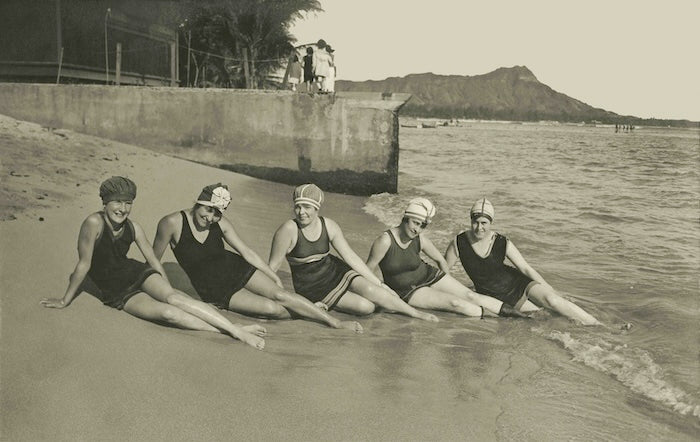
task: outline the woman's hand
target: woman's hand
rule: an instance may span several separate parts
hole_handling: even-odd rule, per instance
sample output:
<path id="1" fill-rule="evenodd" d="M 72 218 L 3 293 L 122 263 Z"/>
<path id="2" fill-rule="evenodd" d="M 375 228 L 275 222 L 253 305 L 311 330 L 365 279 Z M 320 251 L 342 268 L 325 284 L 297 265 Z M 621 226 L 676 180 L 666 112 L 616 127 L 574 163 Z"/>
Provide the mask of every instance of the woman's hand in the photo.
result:
<path id="1" fill-rule="evenodd" d="M 41 305 L 47 308 L 51 308 L 62 309 L 68 306 L 69 305 L 65 302 L 63 298 L 45 298 L 40 301 Z"/>

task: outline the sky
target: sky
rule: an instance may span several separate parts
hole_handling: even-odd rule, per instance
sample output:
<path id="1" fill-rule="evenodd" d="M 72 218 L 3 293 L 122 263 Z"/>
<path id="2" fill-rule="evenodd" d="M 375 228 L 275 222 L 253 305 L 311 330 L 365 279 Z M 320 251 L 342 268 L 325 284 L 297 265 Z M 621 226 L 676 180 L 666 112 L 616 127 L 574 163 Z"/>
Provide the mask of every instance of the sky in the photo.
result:
<path id="1" fill-rule="evenodd" d="M 548 0 L 320 0 L 324 11 L 308 15 L 294 24 L 291 31 L 300 44 L 314 42 L 322 38 L 334 47 L 339 79 L 359 81 L 428 72 L 469 76 L 485 74 L 500 67 L 527 66 L 541 82 L 560 92 L 594 106 L 623 115 L 651 118 L 700 120 L 700 0 L 588 0 L 584 1 Z"/>

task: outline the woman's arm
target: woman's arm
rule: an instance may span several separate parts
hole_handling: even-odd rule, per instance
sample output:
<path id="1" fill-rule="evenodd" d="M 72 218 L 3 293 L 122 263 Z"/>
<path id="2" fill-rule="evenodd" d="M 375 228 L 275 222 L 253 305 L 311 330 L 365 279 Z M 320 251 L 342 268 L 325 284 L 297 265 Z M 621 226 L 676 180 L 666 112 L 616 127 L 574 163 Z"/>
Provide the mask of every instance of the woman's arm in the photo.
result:
<path id="1" fill-rule="evenodd" d="M 92 256 L 96 240 L 100 233 L 103 227 L 102 219 L 100 214 L 94 214 L 87 217 L 81 226 L 78 241 L 78 261 L 74 270 L 70 276 L 69 283 L 63 298 L 44 298 L 40 302 L 44 307 L 53 308 L 64 308 L 71 304 L 91 267 Z"/>
<path id="2" fill-rule="evenodd" d="M 164 217 L 159 221 L 152 248 L 155 256 L 158 260 L 162 259 L 163 254 L 168 246 L 172 242 L 177 226 L 174 221 L 174 217 L 172 214 Z"/>
<path id="3" fill-rule="evenodd" d="M 447 274 L 449 274 L 450 267 L 445 259 L 440 253 L 436 247 L 428 237 L 422 234 L 420 235 L 421 243 L 421 251 L 423 252 L 436 263 L 441 270 Z"/>
<path id="4" fill-rule="evenodd" d="M 445 252 L 444 256 L 447 266 L 447 268 L 451 269 L 459 258 L 456 249 L 455 242 L 456 241 L 452 240 L 449 245 Z"/>
<path id="5" fill-rule="evenodd" d="M 382 283 L 380 279 L 372 272 L 361 258 L 354 252 L 345 239 L 340 228 L 335 221 L 328 218 L 323 218 L 325 219 L 330 241 L 334 248 L 342 258 L 349 266 L 371 282 L 377 285 L 381 285 Z"/>
<path id="6" fill-rule="evenodd" d="M 219 222 L 225 241 L 245 259 L 249 263 L 269 277 L 280 287 L 284 287 L 280 279 L 268 264 L 257 255 L 238 235 L 230 221 L 223 216 Z"/>
<path id="7" fill-rule="evenodd" d="M 532 280 L 547 286 L 551 287 L 537 271 L 529 265 L 516 247 L 509 239 L 506 246 L 506 256 L 517 269 Z"/>
<path id="8" fill-rule="evenodd" d="M 289 253 L 296 243 L 296 239 L 295 235 L 296 231 L 296 227 L 293 223 L 293 221 L 287 221 L 278 228 L 273 237 L 268 263 L 268 264 L 273 271 L 278 271 L 284 260 L 287 253 Z"/>
<path id="9" fill-rule="evenodd" d="M 132 220 L 132 225 L 134 229 L 135 239 L 136 244 L 149 265 L 155 270 L 169 283 L 166 273 L 160 261 L 156 256 L 153 249 L 140 225 Z"/>
<path id="10" fill-rule="evenodd" d="M 366 262 L 367 267 L 377 275 L 381 275 L 381 270 L 378 263 L 384 258 L 391 244 L 391 239 L 389 238 L 387 233 L 382 233 L 372 244 L 368 258 Z M 383 276 L 379 279 L 383 279 Z"/>

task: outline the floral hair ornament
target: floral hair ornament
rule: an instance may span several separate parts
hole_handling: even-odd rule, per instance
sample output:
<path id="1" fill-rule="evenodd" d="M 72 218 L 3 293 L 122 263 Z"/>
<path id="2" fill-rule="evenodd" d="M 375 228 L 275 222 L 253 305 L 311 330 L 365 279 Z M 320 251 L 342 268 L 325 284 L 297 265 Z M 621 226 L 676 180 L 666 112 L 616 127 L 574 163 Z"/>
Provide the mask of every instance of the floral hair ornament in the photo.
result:
<path id="1" fill-rule="evenodd" d="M 215 208 L 221 211 L 226 210 L 231 200 L 231 196 L 227 186 L 220 183 L 216 183 L 204 187 L 196 201 L 198 204 Z"/>

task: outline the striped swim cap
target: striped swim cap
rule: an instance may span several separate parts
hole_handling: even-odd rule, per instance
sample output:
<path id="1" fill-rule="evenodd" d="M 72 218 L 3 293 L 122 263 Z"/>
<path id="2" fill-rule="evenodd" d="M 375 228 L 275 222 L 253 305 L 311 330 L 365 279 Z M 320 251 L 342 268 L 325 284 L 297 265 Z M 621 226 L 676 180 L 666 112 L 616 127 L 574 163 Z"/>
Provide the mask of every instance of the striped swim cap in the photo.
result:
<path id="1" fill-rule="evenodd" d="M 474 219 L 483 216 L 489 219 L 490 221 L 494 221 L 495 212 L 494 208 L 491 202 L 485 198 L 481 198 L 474 203 L 470 210 L 470 215 L 471 219 Z"/>
<path id="2" fill-rule="evenodd" d="M 299 204 L 301 203 L 308 204 L 314 207 L 319 210 L 322 203 L 324 199 L 324 195 L 322 190 L 314 184 L 304 184 L 295 188 L 293 195 L 294 204 Z"/>
<path id="3" fill-rule="evenodd" d="M 415 198 L 410 201 L 404 212 L 404 217 L 416 219 L 421 222 L 430 223 L 437 211 L 433 204 L 426 198 L 418 197 L 420 198 Z"/>

